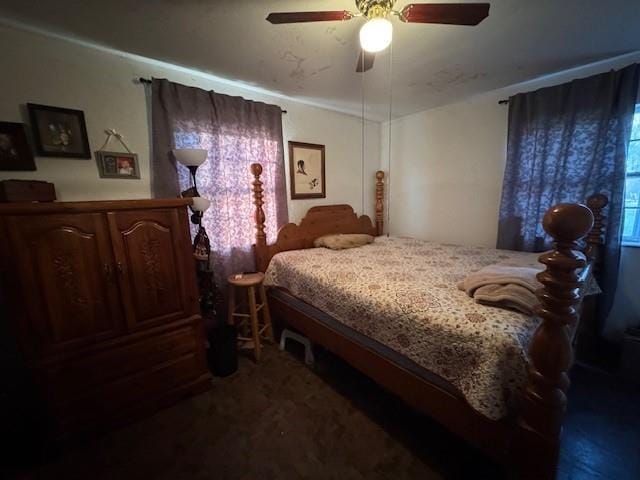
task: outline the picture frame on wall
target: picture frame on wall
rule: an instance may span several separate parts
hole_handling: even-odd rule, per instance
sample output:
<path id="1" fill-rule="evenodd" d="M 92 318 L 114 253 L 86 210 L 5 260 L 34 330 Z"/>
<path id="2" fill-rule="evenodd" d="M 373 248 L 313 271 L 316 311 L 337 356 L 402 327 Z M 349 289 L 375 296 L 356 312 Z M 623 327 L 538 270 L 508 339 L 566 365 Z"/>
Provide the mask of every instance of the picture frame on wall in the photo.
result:
<path id="1" fill-rule="evenodd" d="M 96 161 L 100 178 L 135 179 L 140 179 L 140 172 L 137 154 L 133 153 L 102 151 L 96 151 Z"/>
<path id="2" fill-rule="evenodd" d="M 33 154 L 27 140 L 24 124 L 11 122 L 0 122 L 0 170 L 17 171 L 31 171 L 36 170 Z"/>
<path id="3" fill-rule="evenodd" d="M 28 103 L 27 107 L 31 123 L 37 155 L 47 157 L 62 157 L 69 158 L 90 159 L 91 155 L 83 110 L 79 110 Z"/>
<path id="4" fill-rule="evenodd" d="M 300 142 L 289 141 L 289 153 L 290 183 L 291 199 L 303 199 L 326 198 L 325 157 L 325 146 L 323 145 Z"/>

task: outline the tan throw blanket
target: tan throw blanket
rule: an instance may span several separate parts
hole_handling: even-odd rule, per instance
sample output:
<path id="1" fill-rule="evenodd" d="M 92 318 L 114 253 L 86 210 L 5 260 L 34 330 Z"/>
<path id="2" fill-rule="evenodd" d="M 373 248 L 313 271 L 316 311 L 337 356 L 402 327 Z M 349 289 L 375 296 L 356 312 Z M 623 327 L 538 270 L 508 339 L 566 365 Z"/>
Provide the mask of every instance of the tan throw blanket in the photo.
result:
<path id="1" fill-rule="evenodd" d="M 485 267 L 469 275 L 458 284 L 458 288 L 464 291 L 478 303 L 499 307 L 513 309 L 529 315 L 533 314 L 533 309 L 538 302 L 534 292 L 543 286 L 536 280 L 536 275 L 544 269 L 542 265 L 538 268 L 530 267 L 494 264 Z"/>
<path id="2" fill-rule="evenodd" d="M 521 312 L 528 315 L 532 315 L 534 306 L 539 303 L 534 293 L 527 289 L 519 285 L 511 284 L 502 285 L 496 284 L 489 284 L 476 289 L 473 296 L 474 300 L 478 303 L 496 307 L 507 308 Z"/>

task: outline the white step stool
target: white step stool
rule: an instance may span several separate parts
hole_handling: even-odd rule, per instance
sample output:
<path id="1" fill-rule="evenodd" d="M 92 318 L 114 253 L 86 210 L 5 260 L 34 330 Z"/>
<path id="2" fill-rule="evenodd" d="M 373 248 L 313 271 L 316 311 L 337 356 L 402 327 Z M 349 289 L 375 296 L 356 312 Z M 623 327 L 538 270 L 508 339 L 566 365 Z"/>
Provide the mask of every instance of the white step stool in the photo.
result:
<path id="1" fill-rule="evenodd" d="M 281 351 L 285 350 L 285 344 L 287 339 L 292 339 L 305 346 L 305 363 L 310 366 L 314 364 L 314 357 L 310 340 L 302 335 L 287 329 L 284 329 L 281 334 L 280 343 L 279 347 Z"/>

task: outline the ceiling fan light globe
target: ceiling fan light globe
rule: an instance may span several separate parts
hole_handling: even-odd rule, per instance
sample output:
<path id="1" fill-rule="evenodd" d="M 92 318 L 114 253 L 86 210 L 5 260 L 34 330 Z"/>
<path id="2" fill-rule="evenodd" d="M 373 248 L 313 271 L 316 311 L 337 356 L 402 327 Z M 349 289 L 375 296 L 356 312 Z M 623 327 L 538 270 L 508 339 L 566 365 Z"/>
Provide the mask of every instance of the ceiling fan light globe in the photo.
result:
<path id="1" fill-rule="evenodd" d="M 376 18 L 368 21 L 361 27 L 359 34 L 361 47 L 366 51 L 373 53 L 379 52 L 387 48 L 391 44 L 393 33 L 393 28 L 391 22 L 385 18 Z"/>

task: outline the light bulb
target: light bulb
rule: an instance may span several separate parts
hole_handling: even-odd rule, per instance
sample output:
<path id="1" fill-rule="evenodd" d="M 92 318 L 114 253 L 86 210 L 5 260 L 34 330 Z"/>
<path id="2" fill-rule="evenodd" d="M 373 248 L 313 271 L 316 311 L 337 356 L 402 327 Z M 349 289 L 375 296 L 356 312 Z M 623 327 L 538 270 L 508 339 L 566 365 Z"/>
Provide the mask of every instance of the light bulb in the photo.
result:
<path id="1" fill-rule="evenodd" d="M 391 22 L 384 18 L 376 18 L 368 21 L 361 27 L 359 35 L 361 47 L 365 50 L 372 53 L 378 52 L 383 50 L 389 46 L 392 40 L 393 28 Z"/>

